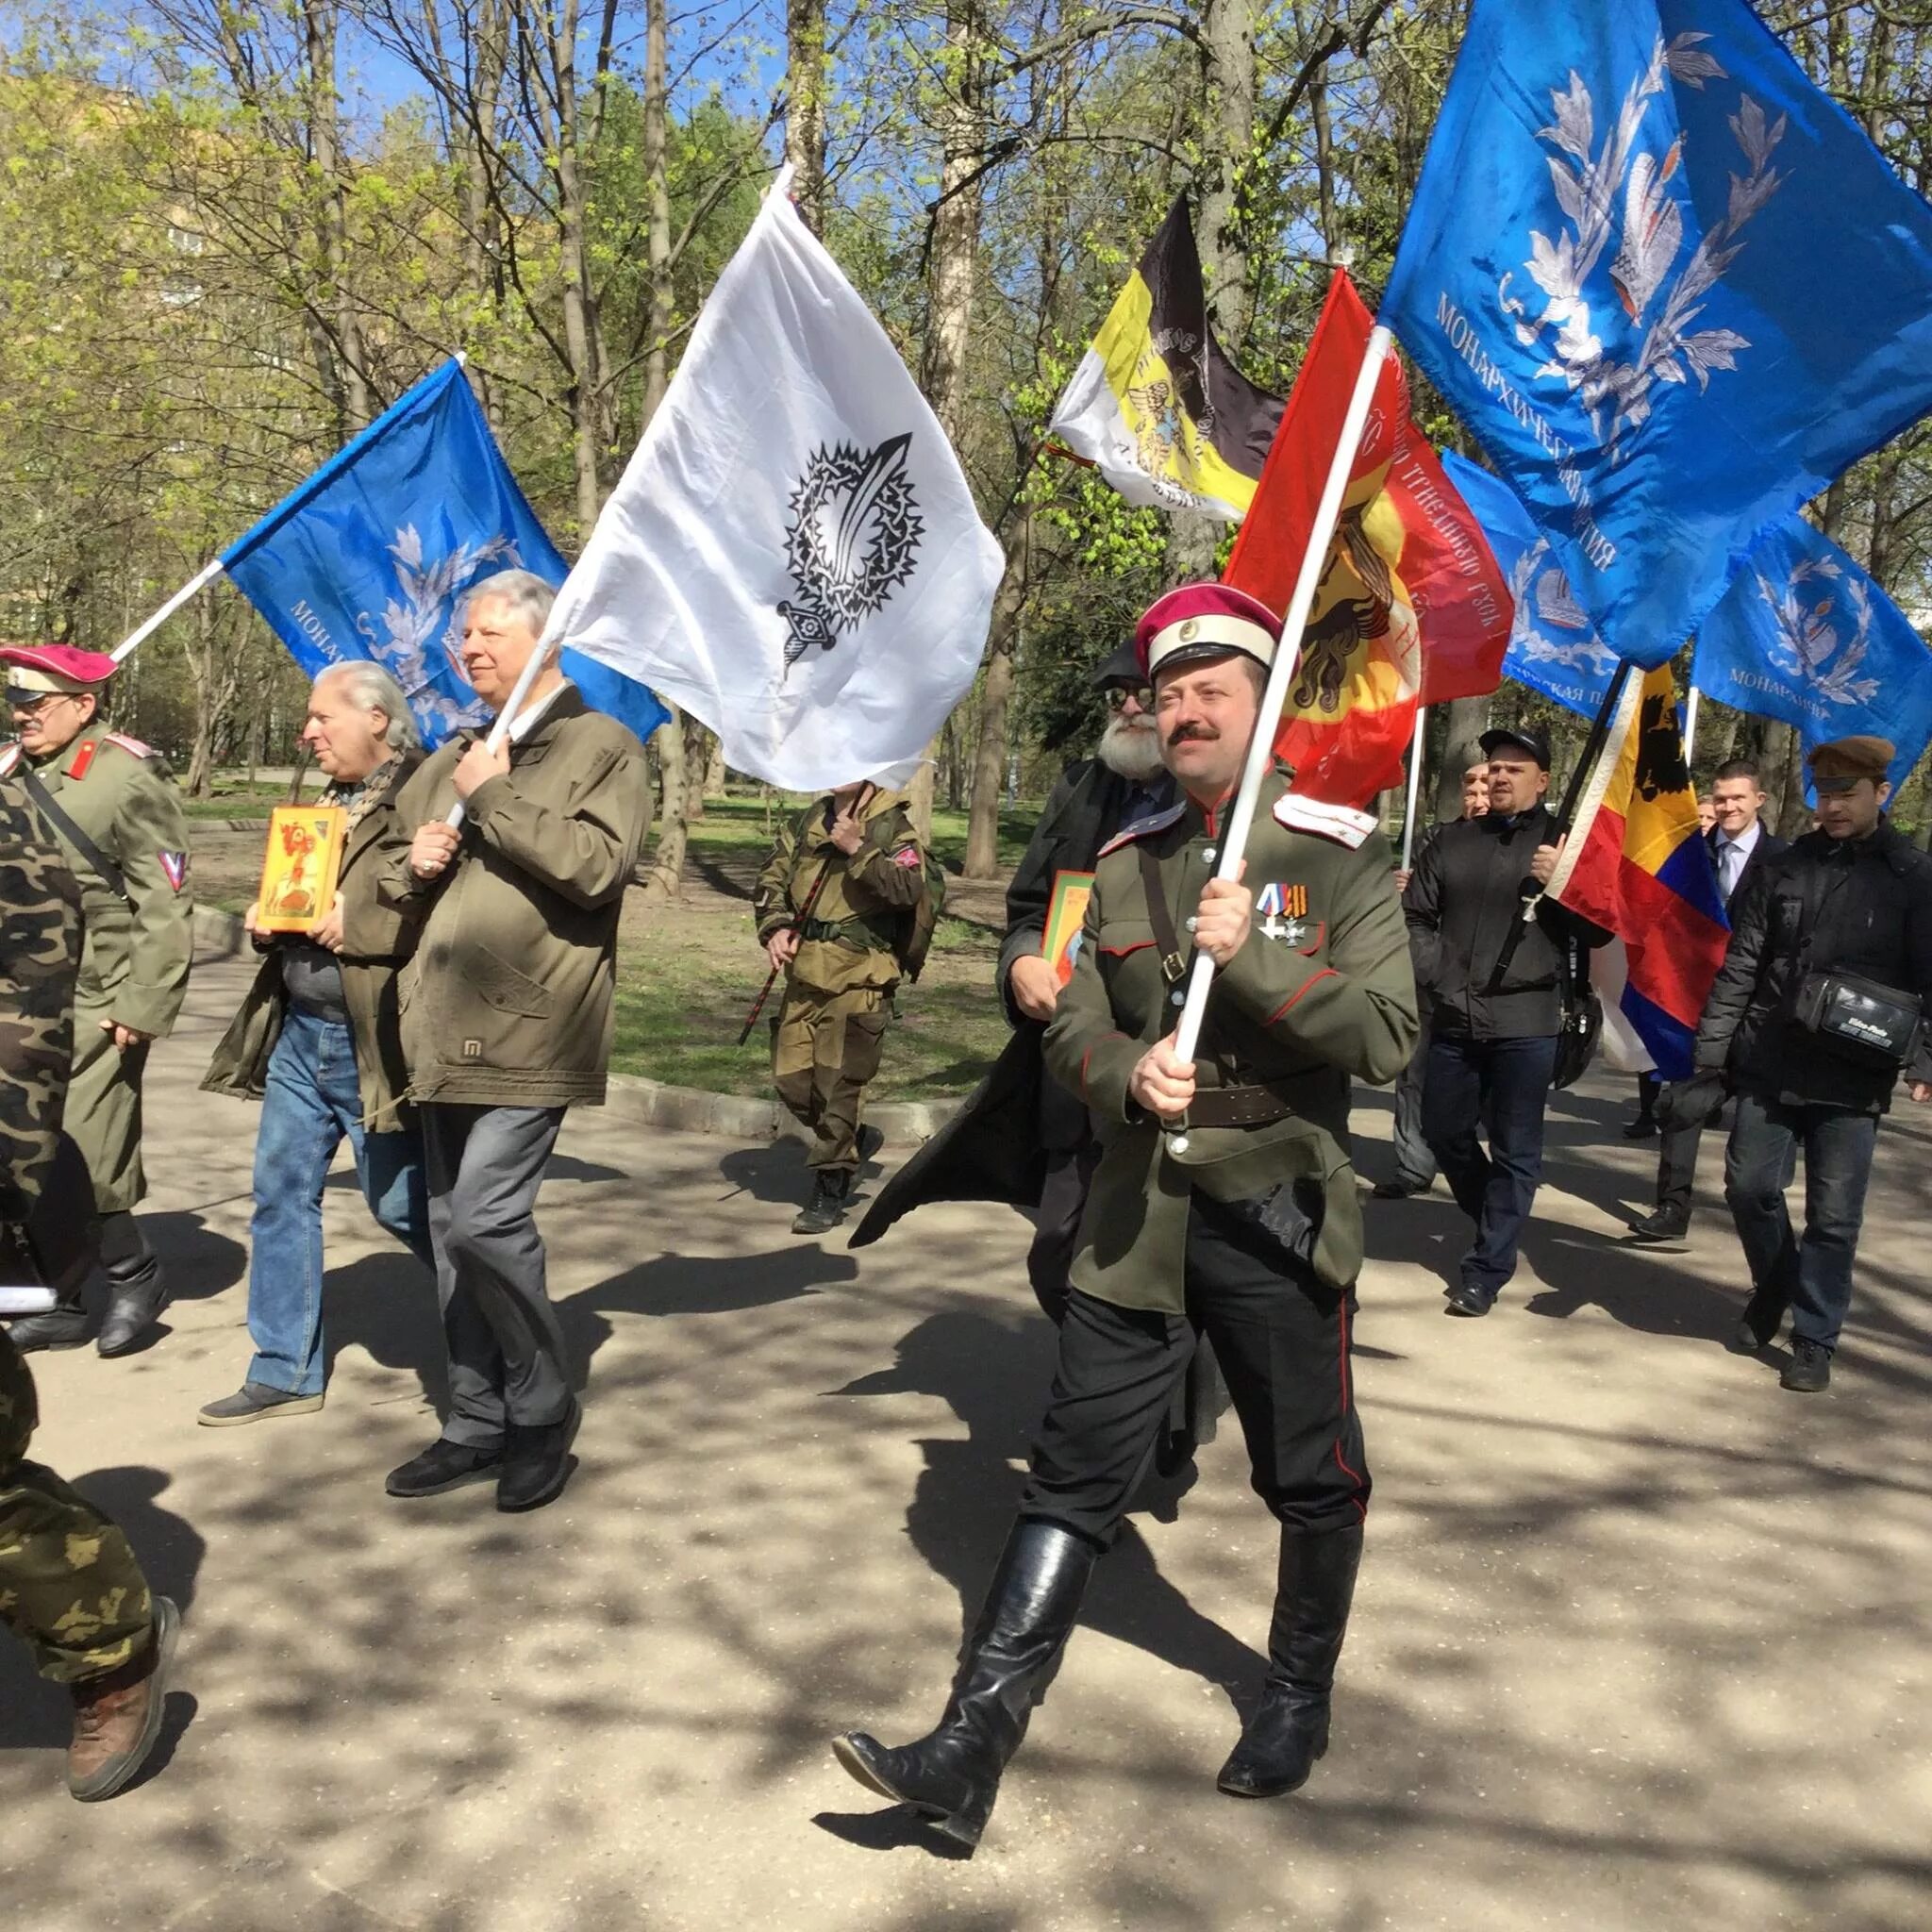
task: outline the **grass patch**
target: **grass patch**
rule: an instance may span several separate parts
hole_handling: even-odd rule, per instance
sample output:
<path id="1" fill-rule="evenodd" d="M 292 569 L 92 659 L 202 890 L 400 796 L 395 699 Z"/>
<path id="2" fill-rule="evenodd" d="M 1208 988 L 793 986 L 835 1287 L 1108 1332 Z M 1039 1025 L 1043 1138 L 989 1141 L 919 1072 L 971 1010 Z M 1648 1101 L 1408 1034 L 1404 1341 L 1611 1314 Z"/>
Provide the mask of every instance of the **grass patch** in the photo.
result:
<path id="1" fill-rule="evenodd" d="M 733 856 L 741 858 L 755 851 L 760 859 L 771 848 L 779 828 L 806 806 L 803 796 L 774 795 L 769 804 L 762 798 L 736 796 L 708 799 L 704 817 L 690 825 L 690 850 L 692 858 Z M 1000 815 L 999 863 L 1003 869 L 1015 866 L 1023 856 L 1039 816 L 1040 806 L 1024 804 Z M 963 864 L 968 834 L 967 813 L 938 808 L 934 816 L 932 848 L 950 871 Z M 654 822 L 653 846 L 660 827 Z"/>

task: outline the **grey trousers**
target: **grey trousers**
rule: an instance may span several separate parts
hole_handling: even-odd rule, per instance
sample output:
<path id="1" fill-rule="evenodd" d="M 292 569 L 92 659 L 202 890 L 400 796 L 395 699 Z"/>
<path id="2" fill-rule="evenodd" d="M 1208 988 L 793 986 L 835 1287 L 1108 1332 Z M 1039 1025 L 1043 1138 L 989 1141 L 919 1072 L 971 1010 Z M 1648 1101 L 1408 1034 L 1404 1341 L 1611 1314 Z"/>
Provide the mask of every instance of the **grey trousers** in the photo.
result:
<path id="1" fill-rule="evenodd" d="M 1393 1143 L 1397 1181 L 1418 1192 L 1428 1189 L 1438 1173 L 1438 1162 L 1423 1133 L 1422 1117 L 1424 1081 L 1430 1043 L 1430 1004 L 1424 999 L 1421 1004 L 1421 1028 L 1417 1047 L 1397 1080 L 1394 1091 Z"/>
<path id="2" fill-rule="evenodd" d="M 508 1425 L 542 1426 L 563 1420 L 572 1400 L 564 1338 L 545 1285 L 545 1252 L 533 1214 L 541 1176 L 565 1115 L 562 1108 L 480 1107 L 432 1103 L 419 1107 L 426 1169 L 429 1222 L 449 1366 L 450 1409 L 441 1433 L 450 1441 L 482 1447 L 501 1442 Z"/>

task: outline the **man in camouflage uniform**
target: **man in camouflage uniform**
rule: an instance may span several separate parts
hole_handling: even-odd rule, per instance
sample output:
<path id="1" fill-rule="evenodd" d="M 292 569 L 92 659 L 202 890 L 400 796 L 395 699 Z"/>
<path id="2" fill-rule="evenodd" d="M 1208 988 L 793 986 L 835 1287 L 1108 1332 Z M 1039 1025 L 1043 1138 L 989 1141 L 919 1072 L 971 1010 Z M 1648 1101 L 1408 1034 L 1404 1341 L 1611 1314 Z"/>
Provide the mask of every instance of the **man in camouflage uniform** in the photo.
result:
<path id="1" fill-rule="evenodd" d="M 856 1171 L 883 1138 L 860 1125 L 863 1091 L 877 1071 L 895 989 L 906 972 L 916 977 L 937 915 L 939 885 L 900 793 L 859 782 L 818 797 L 784 829 L 757 883 L 753 901 L 758 938 L 774 970 L 788 973 L 785 999 L 774 1026 L 774 1076 L 778 1097 L 813 1136 L 808 1161 L 814 1174 L 813 1195 L 791 1224 L 794 1233 L 823 1234 L 843 1221 Z"/>
<path id="2" fill-rule="evenodd" d="M 30 1372 L 5 1332 L 0 1330 L 0 1615 L 31 1647 L 42 1674 L 71 1687 L 76 1724 L 69 1754 L 69 1788 L 83 1801 L 110 1797 L 133 1777 L 158 1737 L 178 1614 L 169 1599 L 153 1596 L 123 1533 L 94 1507 L 26 1454 L 39 1417 Z M 80 947 L 80 892 L 66 863 L 15 782 L 0 777 L 0 1217 L 17 1236 L 30 1224 L 55 1160 L 71 1048 L 72 1003 Z"/>
<path id="3" fill-rule="evenodd" d="M 1330 1691 L 1351 1606 L 1371 1481 L 1352 1391 L 1349 1335 L 1354 1285 L 1363 1258 L 1361 1216 L 1348 1142 L 1349 1080 L 1392 1081 L 1418 1038 L 1415 982 L 1388 847 L 1365 814 L 1296 798 L 1279 769 L 1263 780 L 1240 881 L 1214 875 L 1279 625 L 1265 606 L 1224 585 L 1196 585 L 1171 591 L 1145 614 L 1139 632 L 1177 803 L 1124 829 L 1099 855 L 1077 963 L 1046 1034 L 1047 1069 L 1091 1106 L 1104 1143 L 1074 1258 L 1053 1387 L 1015 1523 L 938 1727 L 913 1744 L 891 1749 L 861 1732 L 836 1740 L 841 1762 L 866 1787 L 913 1807 L 960 1842 L 977 1843 L 1006 1769 L 1073 1627 L 1094 1560 L 1112 1541 L 1201 1328 L 1212 1344 L 1246 1438 L 1254 1488 L 1280 1525 L 1277 1586 L 1263 1697 L 1217 1780 L 1234 1797 L 1272 1797 L 1301 1786 L 1328 1745 Z M 1214 960 L 1214 990 L 1193 1059 L 1178 1058 L 1175 1033 L 1194 950 Z"/>
<path id="4" fill-rule="evenodd" d="M 179 798 L 160 754 L 108 725 L 101 715 L 104 689 L 116 665 L 108 656 L 54 645 L 0 648 L 0 660 L 24 757 L 15 769 L 21 783 L 59 842 L 82 892 L 86 941 L 75 1001 L 75 1050 L 65 1123 L 88 1163 L 101 1217 L 100 1254 L 111 1294 L 96 1344 L 104 1357 L 128 1353 L 141 1342 L 168 1298 L 162 1272 L 131 1211 L 146 1191 L 141 1156 L 142 1078 L 151 1041 L 172 1030 L 184 996 L 192 949 L 192 901 L 187 886 L 187 833 Z M 22 1351 L 84 1345 L 90 1329 L 76 1281 L 55 1311 L 14 1324 L 13 1341 Z"/>

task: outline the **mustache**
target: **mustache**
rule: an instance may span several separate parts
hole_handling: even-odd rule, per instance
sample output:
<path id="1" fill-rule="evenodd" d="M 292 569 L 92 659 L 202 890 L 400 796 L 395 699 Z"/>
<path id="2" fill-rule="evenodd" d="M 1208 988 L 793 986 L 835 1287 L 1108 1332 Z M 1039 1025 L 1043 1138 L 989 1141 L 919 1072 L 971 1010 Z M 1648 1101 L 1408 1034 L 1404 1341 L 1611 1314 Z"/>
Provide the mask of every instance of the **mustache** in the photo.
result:
<path id="1" fill-rule="evenodd" d="M 1205 723 L 1183 721 L 1175 725 L 1166 738 L 1170 747 L 1191 741 L 1212 742 L 1220 740 L 1221 732 Z"/>

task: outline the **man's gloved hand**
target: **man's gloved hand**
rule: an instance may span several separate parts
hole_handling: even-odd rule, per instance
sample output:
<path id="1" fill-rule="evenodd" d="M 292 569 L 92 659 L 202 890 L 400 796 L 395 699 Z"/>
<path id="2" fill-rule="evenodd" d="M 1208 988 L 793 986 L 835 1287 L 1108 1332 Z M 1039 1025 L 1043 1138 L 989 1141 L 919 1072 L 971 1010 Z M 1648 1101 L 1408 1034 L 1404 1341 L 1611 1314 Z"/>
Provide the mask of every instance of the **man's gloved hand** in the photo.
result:
<path id="1" fill-rule="evenodd" d="M 1721 1071 L 1700 1071 L 1690 1079 L 1667 1083 L 1655 1108 L 1659 1125 L 1666 1134 L 1716 1124 L 1728 1094 L 1724 1076 Z"/>

